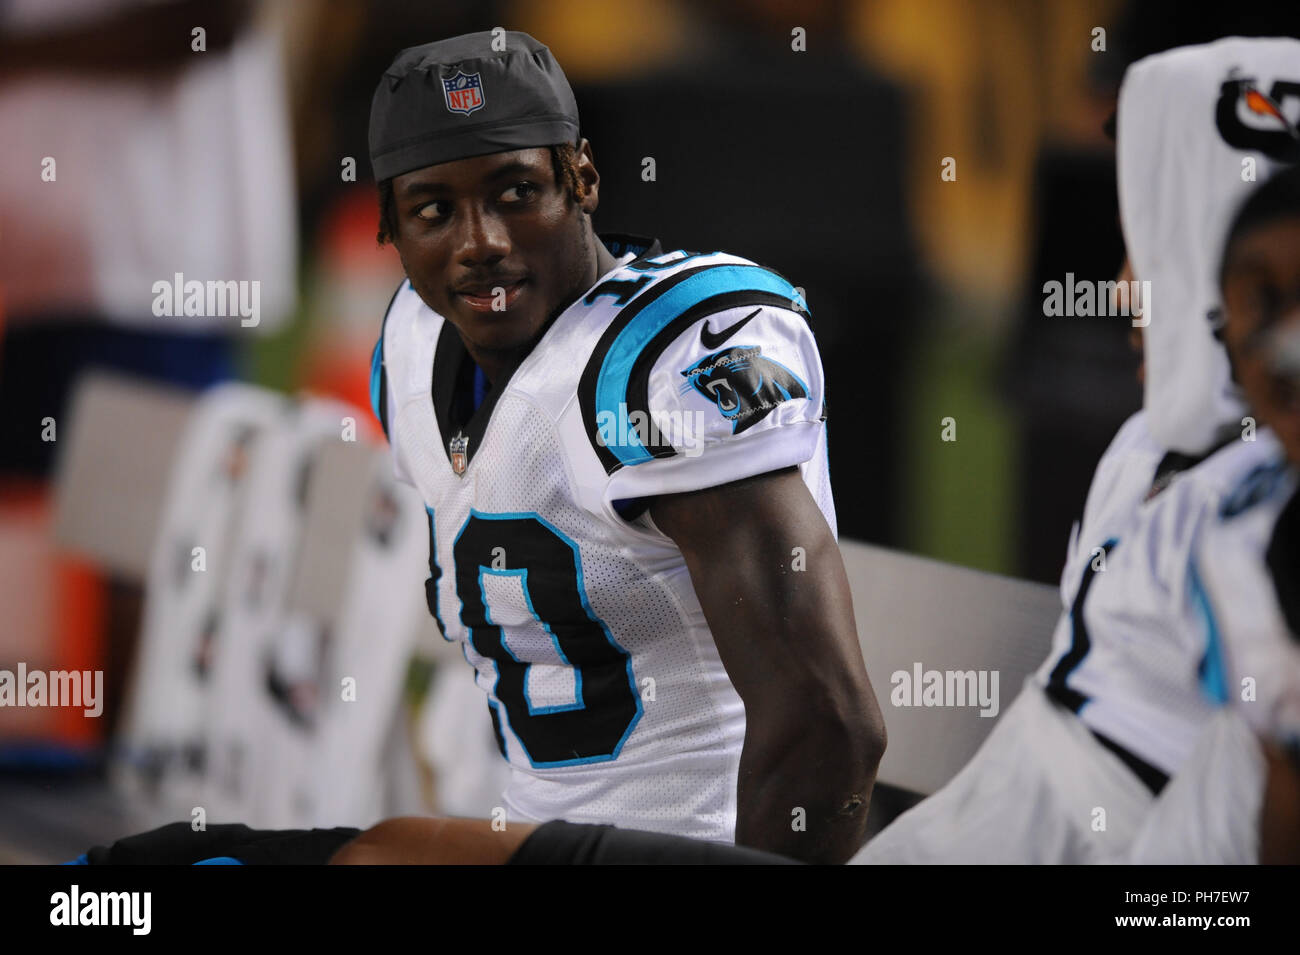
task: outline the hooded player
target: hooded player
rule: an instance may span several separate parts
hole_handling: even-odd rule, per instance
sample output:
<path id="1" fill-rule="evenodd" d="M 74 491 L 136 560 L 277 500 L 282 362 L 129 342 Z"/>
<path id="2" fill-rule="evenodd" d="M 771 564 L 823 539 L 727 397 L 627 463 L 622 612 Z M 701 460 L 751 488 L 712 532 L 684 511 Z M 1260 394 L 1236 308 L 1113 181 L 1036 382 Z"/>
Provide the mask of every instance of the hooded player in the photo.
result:
<path id="1" fill-rule="evenodd" d="M 1240 200 L 1279 165 L 1296 161 L 1294 124 L 1271 105 L 1300 89 L 1300 42 L 1286 39 L 1231 39 L 1151 56 L 1128 69 L 1120 94 L 1117 138 L 1121 216 L 1135 278 L 1151 282 L 1144 334 L 1144 410 L 1125 423 L 1097 467 L 1082 520 L 1073 537 L 1062 580 L 1063 609 L 1049 657 L 969 764 L 946 787 L 884 829 L 854 860 L 864 862 L 1096 862 L 1126 856 L 1153 800 L 1187 759 L 1224 690 L 1212 643 L 1187 621 L 1188 571 L 1195 536 L 1236 482 L 1243 459 L 1268 457 L 1254 437 L 1212 321 L 1219 314 L 1218 263 L 1229 218 Z"/>
<path id="2" fill-rule="evenodd" d="M 402 50 L 380 81 L 372 106 L 369 147 L 381 199 L 381 238 L 394 242 L 407 276 L 388 308 L 373 364 L 371 397 L 392 447 L 395 473 L 425 498 L 430 538 L 428 605 L 447 640 L 459 640 L 484 692 L 500 752 L 513 769 L 502 806 L 509 821 L 571 819 L 745 844 L 808 860 L 843 861 L 860 843 L 885 731 L 859 650 L 847 581 L 838 552 L 827 468 L 821 363 L 797 291 L 778 274 L 724 252 L 665 251 L 653 240 L 593 233 L 600 183 L 569 86 L 547 49 L 527 34 L 496 30 Z"/>
<path id="3" fill-rule="evenodd" d="M 1296 493 L 1300 463 L 1300 271 L 1300 168 L 1277 175 L 1253 194 L 1238 213 L 1226 243 L 1222 272 L 1225 310 L 1223 336 L 1237 380 L 1261 426 L 1254 450 L 1241 445 L 1230 454 L 1236 465 L 1231 489 L 1198 533 L 1188 571 L 1187 627 L 1212 650 L 1207 669 L 1220 675 L 1222 707 L 1213 715 L 1195 750 L 1153 807 L 1135 844 L 1131 861 L 1146 863 L 1203 864 L 1300 863 L 1300 579 L 1300 497 Z"/>

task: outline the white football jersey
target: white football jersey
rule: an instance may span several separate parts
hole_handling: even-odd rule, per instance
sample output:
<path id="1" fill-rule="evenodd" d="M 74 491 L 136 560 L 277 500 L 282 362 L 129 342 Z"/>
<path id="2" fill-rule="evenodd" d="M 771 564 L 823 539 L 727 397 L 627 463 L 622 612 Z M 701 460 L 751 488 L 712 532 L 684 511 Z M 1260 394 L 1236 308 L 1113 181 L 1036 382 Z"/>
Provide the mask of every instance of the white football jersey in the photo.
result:
<path id="1" fill-rule="evenodd" d="M 513 770 L 503 801 L 511 818 L 606 823 L 722 841 L 734 840 L 737 774 L 745 730 L 744 706 L 725 672 L 680 550 L 649 520 L 645 503 L 655 495 L 701 489 L 796 465 L 834 532 L 835 526 L 827 469 L 822 368 L 799 294 L 783 277 L 728 253 L 663 252 L 656 241 L 604 237 L 619 264 L 556 318 L 530 353 L 500 379 L 472 415 L 463 387 L 472 366 L 457 331 L 403 283 L 390 305 L 372 367 L 372 397 L 393 449 L 395 474 L 417 487 L 427 506 L 431 546 L 427 601 L 446 639 L 460 641 L 487 700 L 499 748 Z"/>
<path id="2" fill-rule="evenodd" d="M 1190 569 L 1197 537 L 1235 485 L 1241 468 L 1266 460 L 1268 453 L 1260 442 L 1233 441 L 1192 466 L 1177 472 L 1163 489 L 1151 491 L 1157 463 L 1164 456 L 1144 429 L 1137 431 L 1143 415 L 1131 418 L 1101 462 L 1081 530 L 1075 535 L 1062 580 L 1063 613 L 1054 635 L 1052 652 L 1036 676 L 1048 693 L 1074 711 L 1089 728 L 1169 776 L 1176 772 L 1191 751 L 1222 692 L 1213 646 L 1186 613 L 1193 595 Z"/>
<path id="3" fill-rule="evenodd" d="M 1217 689 L 1216 698 L 1238 709 L 1254 732 L 1286 742 L 1300 741 L 1300 641 L 1287 621 L 1279 596 L 1279 589 L 1300 587 L 1283 568 L 1280 575 L 1271 568 L 1267 556 L 1279 519 L 1294 512 L 1298 479 L 1274 433 L 1266 429 L 1259 431 L 1253 454 L 1234 454 L 1231 489 L 1213 515 L 1196 546 L 1190 573 L 1190 614 L 1202 627 L 1200 635 L 1210 649 L 1205 670 Z"/>
<path id="4" fill-rule="evenodd" d="M 1296 511 L 1297 474 L 1287 463 L 1282 447 L 1270 431 L 1260 430 L 1256 443 L 1235 448 L 1227 462 L 1231 464 L 1230 488 L 1203 526 L 1192 549 L 1185 611 L 1189 630 L 1208 648 L 1203 673 L 1216 701 L 1223 703 L 1209 721 L 1192 756 L 1156 802 L 1135 845 L 1130 861 L 1147 864 L 1249 864 L 1259 861 L 1259 814 L 1267 779 L 1267 766 L 1255 737 L 1263 736 L 1294 745 L 1300 737 L 1300 645 L 1286 619 L 1279 594 L 1297 585 L 1284 561 L 1274 570 L 1268 556 L 1279 521 L 1288 522 Z"/>
<path id="5" fill-rule="evenodd" d="M 1131 849 L 1121 861 L 1142 865 L 1251 865 L 1259 862 L 1259 823 L 1268 773 L 1267 763 L 1253 731 L 1235 708 L 1221 707 L 1212 714 L 1190 756 L 1146 812 L 1140 829 L 1131 839 Z"/>

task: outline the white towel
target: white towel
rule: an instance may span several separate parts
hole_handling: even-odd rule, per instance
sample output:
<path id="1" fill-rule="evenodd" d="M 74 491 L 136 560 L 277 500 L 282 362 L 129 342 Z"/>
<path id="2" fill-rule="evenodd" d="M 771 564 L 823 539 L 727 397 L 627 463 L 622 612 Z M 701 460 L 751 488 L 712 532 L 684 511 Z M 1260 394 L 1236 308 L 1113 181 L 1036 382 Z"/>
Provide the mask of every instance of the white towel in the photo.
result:
<path id="1" fill-rule="evenodd" d="M 1127 69 L 1119 97 L 1117 135 L 1120 210 L 1129 259 L 1137 280 L 1151 282 L 1145 318 L 1145 404 L 1154 436 L 1165 448 L 1191 454 L 1204 452 L 1239 428 L 1247 409 L 1231 378 L 1226 352 L 1213 336 L 1210 314 L 1220 306 L 1218 267 L 1227 228 L 1236 209 L 1252 189 L 1298 155 L 1292 131 L 1300 118 L 1300 40 L 1228 38 L 1204 45 L 1180 48 L 1145 58 Z M 1254 159 L 1255 182 L 1243 180 L 1243 159 Z"/>

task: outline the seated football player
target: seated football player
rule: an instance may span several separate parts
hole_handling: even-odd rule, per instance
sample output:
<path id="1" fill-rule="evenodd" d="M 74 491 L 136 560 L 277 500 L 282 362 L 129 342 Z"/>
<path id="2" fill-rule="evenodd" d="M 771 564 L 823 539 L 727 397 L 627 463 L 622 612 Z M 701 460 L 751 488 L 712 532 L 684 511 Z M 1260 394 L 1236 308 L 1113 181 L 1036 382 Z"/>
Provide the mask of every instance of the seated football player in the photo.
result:
<path id="1" fill-rule="evenodd" d="M 1300 815 L 1300 776 L 1294 757 L 1300 684 L 1293 633 L 1300 624 L 1293 589 L 1299 578 L 1294 468 L 1286 468 L 1278 447 L 1300 459 L 1300 420 L 1295 411 L 1296 347 L 1277 330 L 1294 329 L 1300 274 L 1290 252 L 1300 242 L 1293 173 L 1242 209 L 1225 257 L 1226 335 L 1240 382 L 1279 437 L 1252 428 L 1220 447 L 1216 435 L 1242 419 L 1227 358 L 1205 318 L 1218 313 L 1219 292 L 1207 299 L 1202 278 L 1216 288 L 1220 249 L 1237 196 L 1242 157 L 1258 161 L 1261 180 L 1295 147 L 1289 132 L 1263 124 L 1270 104 L 1243 75 L 1267 87 L 1273 53 L 1294 64 L 1300 43 L 1234 40 L 1150 58 L 1130 72 L 1120 106 L 1121 203 L 1136 275 L 1161 276 L 1146 329 L 1147 410 L 1124 427 L 1098 471 L 1071 559 L 1064 584 L 1067 603 L 1052 656 L 953 784 L 899 819 L 852 861 L 1195 861 L 1294 861 Z M 389 820 L 357 836 L 332 855 L 333 862 L 741 861 L 738 849 L 594 825 L 510 823 L 500 832 L 491 820 Z M 1134 199 L 1145 190 L 1141 171 L 1161 178 L 1166 204 L 1144 209 Z M 1240 146 L 1244 117 L 1257 126 L 1250 151 Z M 1199 433 L 1214 453 L 1193 455 Z M 1177 214 L 1185 208 L 1201 231 Z M 1228 62 L 1250 66 L 1242 75 Z"/>
<path id="2" fill-rule="evenodd" d="M 1292 137 L 1280 127 L 1242 141 L 1243 118 L 1264 127 L 1269 104 L 1230 67 L 1243 63 L 1259 85 L 1299 60 L 1295 41 L 1233 41 L 1161 55 L 1138 64 L 1126 79 L 1119 112 L 1121 198 L 1130 257 L 1138 278 L 1151 277 L 1153 296 L 1147 303 L 1145 409 L 1125 425 L 1099 466 L 1063 582 L 1066 601 L 1052 655 L 969 765 L 942 791 L 896 821 L 852 861 L 1075 862 L 1124 860 L 1138 841 L 1156 844 L 1146 829 L 1168 778 L 1199 759 L 1198 738 L 1235 739 L 1218 714 L 1226 692 L 1215 629 L 1195 622 L 1204 600 L 1192 582 L 1201 531 L 1254 495 L 1261 475 L 1277 474 L 1277 446 L 1241 426 L 1246 409 L 1236 394 L 1227 357 L 1208 318 L 1217 314 L 1220 252 L 1235 205 L 1254 187 L 1239 177 L 1245 155 L 1256 161 L 1262 180 L 1294 149 Z M 553 862 L 576 858 L 580 846 L 599 842 L 602 854 L 643 851 L 623 844 L 629 834 L 555 826 L 512 836 L 519 858 Z M 1281 761 L 1283 735 L 1272 734 L 1266 753 L 1273 771 L 1266 796 L 1256 788 L 1269 831 L 1287 833 L 1298 776 Z M 403 853 L 398 829 L 366 832 L 335 861 L 394 861 Z M 1242 296 L 1276 304 L 1296 293 L 1289 277 Z M 1252 613 L 1261 601 L 1237 596 L 1238 587 L 1222 598 L 1234 613 Z M 1280 660 L 1250 667 L 1257 682 L 1289 672 Z M 1223 571 L 1244 563 L 1205 558 Z M 1285 838 L 1272 837 L 1273 852 L 1285 854 Z M 1153 197 L 1148 179 L 1159 177 L 1163 187 Z"/>
<path id="3" fill-rule="evenodd" d="M 1243 418 L 1246 412 L 1210 320 L 1219 310 L 1218 266 L 1229 219 L 1242 198 L 1255 187 L 1247 167 L 1262 181 L 1293 157 L 1294 133 L 1268 92 L 1278 83 L 1285 89 L 1300 58 L 1300 43 L 1290 39 L 1233 39 L 1161 53 L 1133 64 L 1125 75 L 1118 106 L 1117 155 L 1121 216 L 1132 272 L 1150 291 L 1144 310 L 1144 409 L 1124 425 L 1097 467 L 1082 518 L 1072 538 L 1062 581 L 1063 606 L 1049 658 L 1008 710 L 973 760 L 944 788 L 885 828 L 853 861 L 863 862 L 1098 862 L 1126 858 L 1155 798 L 1185 763 L 1215 710 L 1213 647 L 1186 620 L 1187 573 L 1198 528 L 1211 520 L 1240 474 L 1268 456 Z"/>
<path id="4" fill-rule="evenodd" d="M 1134 846 L 1132 861 L 1147 863 L 1298 863 L 1300 856 L 1300 495 L 1296 494 L 1300 464 L 1300 168 L 1276 176 L 1247 199 L 1230 230 L 1223 261 L 1224 339 L 1235 375 L 1260 426 L 1256 439 L 1261 454 L 1240 454 L 1233 487 L 1197 535 L 1187 590 L 1187 627 L 1211 650 L 1206 662 L 1221 705 L 1193 753 L 1154 806 Z"/>
<path id="5" fill-rule="evenodd" d="M 1152 695 L 1151 706 L 1139 708 L 1141 686 L 1115 678 L 1083 684 L 1114 711 L 1127 689 L 1134 719 L 1118 734 L 1135 749 L 1162 742 L 1172 780 L 1164 786 L 1159 769 L 1113 749 L 1078 716 L 1061 716 L 1032 684 L 1014 708 L 1042 721 L 1033 729 L 1024 717 L 996 735 L 937 801 L 951 818 L 906 816 L 879 838 L 894 837 L 887 850 L 872 841 L 853 861 L 906 858 L 1041 861 L 1120 860 L 1168 863 L 1243 863 L 1300 859 L 1300 602 L 1300 495 L 1300 232 L 1300 170 L 1290 168 L 1251 194 L 1221 240 L 1211 239 L 1208 248 L 1223 247 L 1222 265 L 1211 270 L 1224 306 L 1222 383 L 1239 382 L 1261 429 L 1197 462 L 1171 467 L 1151 436 L 1150 409 L 1125 426 L 1131 439 L 1102 460 L 1082 531 L 1127 488 L 1128 504 L 1137 511 L 1095 571 L 1096 596 L 1075 599 L 1085 654 L 1100 646 L 1117 668 L 1125 660 L 1105 643 L 1130 640 L 1127 663 Z M 334 863 L 413 860 L 600 861 L 702 859 L 688 847 L 634 841 L 636 834 L 561 824 L 492 835 L 486 822 L 411 820 L 379 825 L 338 851 Z M 1146 333 L 1157 358 L 1157 380 L 1195 403 L 1197 390 L 1165 379 L 1167 339 Z M 1118 801 L 1145 779 L 1157 783 L 1161 796 Z M 1184 53 L 1165 61 L 1169 78 L 1181 73 L 1189 58 Z M 1063 658 L 1060 647 L 1043 674 L 1050 680 Z M 1164 472 L 1174 477 L 1148 499 L 1148 490 Z M 1118 821 L 1124 838 L 1110 839 L 1107 830 Z M 999 838 L 1014 841 L 1008 852 L 992 846 Z M 1130 242 L 1140 261 L 1150 247 Z M 1127 630 L 1114 628 L 1125 613 L 1132 616 Z M 1279 136 L 1270 142 L 1282 152 L 1291 147 Z M 953 840 L 952 847 L 935 845 L 941 834 Z M 1015 768 L 1014 759 L 1031 761 L 1031 768 Z"/>
<path id="6" fill-rule="evenodd" d="M 525 33 L 473 34 L 403 50 L 382 78 L 373 99 L 369 149 L 380 196 L 380 240 L 393 242 L 407 276 L 389 304 L 373 359 L 371 393 L 399 478 L 417 487 L 427 505 L 430 548 L 427 603 L 446 639 L 460 642 L 483 692 L 498 746 L 513 772 L 501 806 L 508 825 L 557 819 L 610 824 L 753 847 L 809 861 L 842 862 L 859 846 L 885 732 L 860 651 L 847 580 L 839 554 L 827 466 L 824 386 L 820 360 L 799 292 L 778 274 L 730 253 L 664 250 L 656 241 L 593 232 L 600 182 L 568 83 L 547 49 Z"/>

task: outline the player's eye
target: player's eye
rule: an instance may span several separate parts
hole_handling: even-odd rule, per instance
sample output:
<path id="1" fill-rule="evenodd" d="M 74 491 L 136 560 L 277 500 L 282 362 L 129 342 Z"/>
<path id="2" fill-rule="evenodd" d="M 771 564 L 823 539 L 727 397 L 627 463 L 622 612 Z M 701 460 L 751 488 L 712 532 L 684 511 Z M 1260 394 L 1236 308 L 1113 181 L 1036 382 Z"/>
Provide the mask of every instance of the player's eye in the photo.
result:
<path id="1" fill-rule="evenodd" d="M 1248 330 L 1241 338 L 1240 351 L 1246 354 L 1253 354 L 1267 349 L 1270 345 L 1279 315 L 1280 294 L 1269 283 L 1260 281 L 1249 285 L 1243 297 L 1244 307 L 1242 316 L 1244 325 Z"/>
<path id="2" fill-rule="evenodd" d="M 524 181 L 514 184 L 507 188 L 501 195 L 501 199 L 508 203 L 516 203 L 525 201 L 537 193 L 538 188 L 534 183 Z"/>
<path id="3" fill-rule="evenodd" d="M 436 200 L 423 204 L 414 210 L 414 215 L 419 218 L 429 221 L 435 221 L 446 217 L 449 211 L 448 209 L 449 203 L 443 200 Z"/>
<path id="4" fill-rule="evenodd" d="M 1269 284 L 1259 283 L 1252 290 L 1251 301 L 1252 305 L 1265 321 L 1270 321 L 1275 317 L 1280 296 L 1276 288 Z"/>

